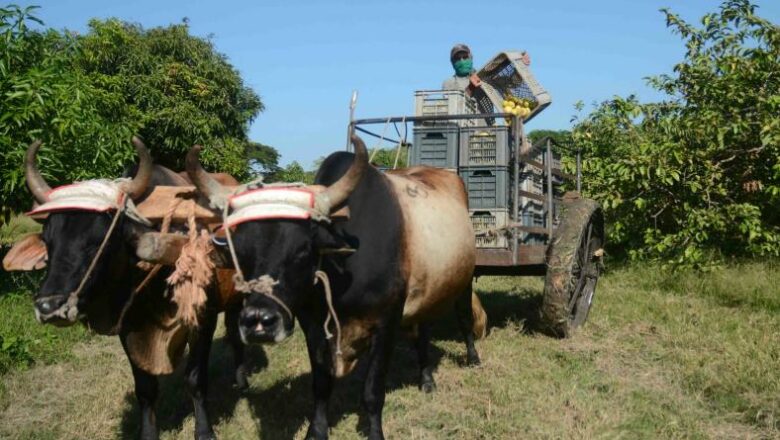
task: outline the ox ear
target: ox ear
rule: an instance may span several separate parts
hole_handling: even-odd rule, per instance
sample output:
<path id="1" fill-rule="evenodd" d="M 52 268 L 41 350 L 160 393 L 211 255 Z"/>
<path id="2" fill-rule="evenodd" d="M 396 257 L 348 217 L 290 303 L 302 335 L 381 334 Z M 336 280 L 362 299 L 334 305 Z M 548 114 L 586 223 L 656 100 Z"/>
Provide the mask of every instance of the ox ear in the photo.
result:
<path id="1" fill-rule="evenodd" d="M 313 240 L 316 251 L 321 254 L 337 254 L 348 255 L 355 252 L 355 247 L 352 242 L 351 244 L 349 239 L 338 234 L 330 227 L 319 224 L 315 226 Z"/>
<path id="2" fill-rule="evenodd" d="M 47 256 L 47 250 L 40 234 L 31 234 L 14 244 L 14 245 L 3 259 L 3 269 L 7 271 L 25 271 L 38 270 L 46 267 Z"/>

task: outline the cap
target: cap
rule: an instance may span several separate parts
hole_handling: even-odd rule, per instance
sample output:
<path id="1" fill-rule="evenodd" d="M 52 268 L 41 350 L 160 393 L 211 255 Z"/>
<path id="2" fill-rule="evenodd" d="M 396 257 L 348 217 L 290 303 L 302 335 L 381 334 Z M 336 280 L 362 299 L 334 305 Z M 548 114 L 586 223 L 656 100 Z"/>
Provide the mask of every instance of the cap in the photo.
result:
<path id="1" fill-rule="evenodd" d="M 466 52 L 470 58 L 472 55 L 470 49 L 467 45 L 463 44 L 457 44 L 452 47 L 450 54 L 450 59 L 451 61 L 458 52 Z"/>

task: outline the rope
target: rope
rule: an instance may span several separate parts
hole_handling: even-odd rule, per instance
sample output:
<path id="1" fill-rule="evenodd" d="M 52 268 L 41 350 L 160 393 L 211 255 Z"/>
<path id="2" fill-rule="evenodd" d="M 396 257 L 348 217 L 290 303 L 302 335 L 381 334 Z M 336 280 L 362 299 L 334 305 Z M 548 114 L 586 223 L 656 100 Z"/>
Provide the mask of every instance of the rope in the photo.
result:
<path id="1" fill-rule="evenodd" d="M 379 141 L 378 141 L 376 146 L 369 159 L 369 163 L 372 163 L 376 155 L 380 149 L 382 142 L 384 142 L 387 129 L 389 127 L 390 119 L 392 118 L 388 118 L 383 129 L 383 131 Z"/>
<path id="2" fill-rule="evenodd" d="M 262 294 L 276 302 L 288 315 L 291 321 L 295 318 L 290 309 L 283 301 L 273 294 L 273 286 L 277 285 L 278 281 L 273 280 L 269 275 L 264 275 L 256 279 L 247 281 L 239 265 L 229 226 L 224 227 L 227 243 L 236 273 L 233 278 L 236 290 L 245 293 L 258 293 Z M 337 314 L 333 305 L 332 292 L 331 287 L 327 273 L 320 269 L 322 261 L 322 255 L 319 256 L 318 268 L 315 272 L 314 284 L 316 285 L 318 281 L 322 282 L 325 292 L 325 297 L 328 308 L 328 314 L 323 326 L 327 340 L 333 337 L 328 328 L 330 321 L 333 320 L 336 327 L 336 354 L 341 357 L 341 326 Z M 223 218 L 227 218 L 229 206 L 225 205 L 223 209 Z"/>
<path id="3" fill-rule="evenodd" d="M 130 298 L 125 303 L 121 311 L 116 324 L 112 330 L 112 333 L 118 333 L 127 312 L 133 303 L 136 297 L 159 272 L 163 266 L 162 264 L 156 264 L 149 267 L 149 263 L 141 261 L 137 265 L 140 269 L 149 271 L 145 277 L 133 291 Z M 173 215 L 183 199 L 176 197 L 164 216 L 161 225 L 160 233 L 168 233 L 171 224 Z"/>
<path id="4" fill-rule="evenodd" d="M 68 314 L 70 315 L 71 311 L 76 312 L 76 308 L 80 294 L 87 281 L 90 277 L 98 261 L 102 255 L 124 209 L 127 198 L 127 194 L 123 194 L 122 199 L 106 234 L 90 264 L 85 274 L 82 278 L 77 288 L 69 294 L 66 304 L 68 307 Z M 66 316 L 69 320 L 73 320 L 77 317 Z"/>
<path id="5" fill-rule="evenodd" d="M 336 356 L 342 356 L 341 345 L 341 325 L 333 305 L 332 292 L 331 287 L 327 273 L 321 270 L 316 270 L 315 275 L 314 284 L 316 285 L 318 281 L 322 283 L 324 288 L 326 303 L 328 307 L 328 314 L 323 326 L 324 331 L 327 339 L 333 339 L 333 334 L 327 329 L 332 318 L 336 328 Z"/>
<path id="6" fill-rule="evenodd" d="M 286 304 L 273 294 L 273 288 L 278 282 L 273 280 L 270 276 L 264 275 L 257 279 L 247 281 L 239 265 L 232 238 L 230 227 L 226 226 L 224 228 L 228 245 L 235 270 L 235 274 L 233 278 L 236 290 L 243 293 L 260 293 L 270 298 L 282 307 L 288 315 L 290 320 L 294 320 L 294 315 Z M 227 218 L 229 206 L 227 203 L 223 209 L 223 218 Z"/>

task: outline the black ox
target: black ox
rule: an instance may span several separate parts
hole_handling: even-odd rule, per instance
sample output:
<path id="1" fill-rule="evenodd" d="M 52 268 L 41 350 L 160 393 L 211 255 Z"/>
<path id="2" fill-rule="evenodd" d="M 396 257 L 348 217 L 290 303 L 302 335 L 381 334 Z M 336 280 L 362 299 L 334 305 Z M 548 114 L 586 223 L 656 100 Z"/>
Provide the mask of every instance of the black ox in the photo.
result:
<path id="1" fill-rule="evenodd" d="M 142 369 L 134 359 L 145 356 L 152 339 L 161 344 L 178 344 L 180 353 L 186 343 L 191 351 L 185 369 L 186 381 L 194 407 L 195 439 L 211 439 L 215 436 L 206 411 L 208 357 L 218 314 L 217 286 L 210 286 L 207 303 L 200 316 L 198 328 L 183 335 L 179 332 L 173 337 L 181 340 L 165 340 L 167 332 L 161 336 L 154 332 L 171 324 L 168 318 L 175 313 L 174 306 L 165 296 L 167 286 L 165 280 L 173 269 L 164 268 L 131 300 L 132 292 L 148 274 L 138 268 L 135 247 L 141 234 L 154 230 L 121 214 L 91 275 L 86 280 L 75 303 L 67 300 L 81 281 L 109 230 L 114 214 L 73 210 L 50 212 L 44 222 L 42 237 L 48 259 L 48 270 L 38 292 L 34 295 L 36 314 L 40 322 L 58 325 L 70 325 L 81 321 L 100 334 L 118 334 L 130 362 L 135 383 L 135 394 L 140 406 L 140 438 L 145 439 L 158 439 L 154 408 L 158 393 L 157 377 Z M 149 152 L 138 138 L 132 140 L 140 160 L 134 177 L 124 188 L 128 196 L 137 203 L 143 202 L 156 186 L 186 186 L 191 184 L 187 178 L 164 167 L 153 165 Z M 246 387 L 243 347 L 237 332 L 238 303 L 226 310 L 226 325 L 236 364 L 236 382 L 239 387 Z M 41 143 L 37 141 L 28 148 L 26 159 L 26 178 L 28 186 L 38 203 L 46 203 L 50 189 L 36 167 L 36 155 Z"/>
<path id="2" fill-rule="evenodd" d="M 397 329 L 401 326 L 417 326 L 421 389 L 431 392 L 435 387 L 428 355 L 430 339 L 429 318 L 454 304 L 466 342 L 468 363 L 480 363 L 473 339 L 483 335 L 486 322 L 484 311 L 471 289 L 475 258 L 475 239 L 468 214 L 466 193 L 462 182 L 455 173 L 428 167 L 419 167 L 383 174 L 368 165 L 366 147 L 356 135 L 352 140 L 357 153 L 335 152 L 324 161 L 316 177 L 316 185 L 290 189 L 311 192 L 315 200 L 309 208 L 313 213 L 310 219 L 264 218 L 263 207 L 259 205 L 257 217 L 238 223 L 232 236 L 238 265 L 246 278 L 246 290 L 254 292 L 245 299 L 239 320 L 242 337 L 249 342 L 278 342 L 291 335 L 296 317 L 305 335 L 313 376 L 314 408 L 306 438 L 325 439 L 328 435 L 327 406 L 334 379 L 351 371 L 360 354 L 367 351 L 367 372 L 361 402 L 369 418 L 369 439 L 383 439 L 382 410 L 385 399 L 385 379 Z M 187 155 L 186 168 L 196 186 L 216 203 L 226 200 L 229 191 L 210 178 L 198 161 L 200 147 L 196 146 Z M 329 313 L 329 304 L 320 271 L 326 273 L 332 290 L 333 313 Z M 329 315 L 331 321 L 327 331 L 336 334 L 329 339 L 323 326 Z M 343 221 L 336 221 L 336 211 L 349 213 Z M 340 333 L 334 324 L 340 320 Z M 332 223 L 321 216 L 332 216 Z"/>

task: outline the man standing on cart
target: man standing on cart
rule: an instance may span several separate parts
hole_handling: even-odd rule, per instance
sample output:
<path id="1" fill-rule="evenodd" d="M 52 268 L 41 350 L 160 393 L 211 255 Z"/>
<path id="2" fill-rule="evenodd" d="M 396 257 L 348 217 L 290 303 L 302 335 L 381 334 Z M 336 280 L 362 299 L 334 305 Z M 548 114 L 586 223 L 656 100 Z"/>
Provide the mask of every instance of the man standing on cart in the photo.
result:
<path id="1" fill-rule="evenodd" d="M 473 66 L 473 58 L 469 47 L 464 44 L 457 44 L 451 49 L 450 56 L 450 60 L 455 73 L 452 77 L 444 81 L 442 86 L 442 90 L 450 90 L 465 91 L 470 97 L 474 90 L 481 86 L 481 82 Z"/>
<path id="2" fill-rule="evenodd" d="M 450 61 L 455 72 L 453 76 L 444 81 L 442 85 L 442 90 L 463 91 L 467 96 L 476 100 L 477 106 L 479 113 L 493 113 L 492 105 L 488 106 L 485 103 L 490 101 L 481 87 L 482 83 L 473 66 L 473 58 L 470 48 L 464 44 L 457 44 L 451 49 L 450 56 Z M 484 124 L 490 126 L 494 124 L 494 118 L 489 118 L 484 120 Z"/>

